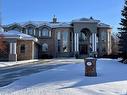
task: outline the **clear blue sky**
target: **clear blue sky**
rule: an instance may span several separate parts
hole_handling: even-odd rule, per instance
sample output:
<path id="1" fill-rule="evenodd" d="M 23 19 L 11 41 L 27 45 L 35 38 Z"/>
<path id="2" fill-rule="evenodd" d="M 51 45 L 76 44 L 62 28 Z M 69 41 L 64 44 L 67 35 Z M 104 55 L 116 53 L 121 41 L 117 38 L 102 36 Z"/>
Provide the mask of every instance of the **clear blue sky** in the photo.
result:
<path id="1" fill-rule="evenodd" d="M 51 21 L 52 18 L 54 14 L 55 14 L 59 21 L 66 21 L 68 22 L 74 19 L 85 17 L 89 17 L 88 18 L 91 16 L 96 19 L 98 19 L 105 23 L 109 24 L 113 27 L 113 31 L 117 31 L 117 28 L 119 25 L 120 20 L 121 16 L 121 9 L 122 9 L 124 4 L 124 0 L 2 0 L 2 23 L 5 24 L 16 22 L 22 22 L 30 20 L 35 21 L 40 21 L 38 20 L 45 21 Z"/>

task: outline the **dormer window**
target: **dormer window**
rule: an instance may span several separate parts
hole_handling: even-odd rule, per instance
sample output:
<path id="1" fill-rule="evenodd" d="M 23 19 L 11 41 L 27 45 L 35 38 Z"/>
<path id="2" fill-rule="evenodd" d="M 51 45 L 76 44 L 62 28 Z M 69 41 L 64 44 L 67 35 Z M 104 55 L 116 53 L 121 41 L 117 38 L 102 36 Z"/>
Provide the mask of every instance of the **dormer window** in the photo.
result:
<path id="1" fill-rule="evenodd" d="M 51 37 L 51 31 L 49 29 L 45 28 L 41 30 L 41 35 L 44 37 Z"/>
<path id="2" fill-rule="evenodd" d="M 28 33 L 29 35 L 33 35 L 33 28 L 28 28 Z"/>

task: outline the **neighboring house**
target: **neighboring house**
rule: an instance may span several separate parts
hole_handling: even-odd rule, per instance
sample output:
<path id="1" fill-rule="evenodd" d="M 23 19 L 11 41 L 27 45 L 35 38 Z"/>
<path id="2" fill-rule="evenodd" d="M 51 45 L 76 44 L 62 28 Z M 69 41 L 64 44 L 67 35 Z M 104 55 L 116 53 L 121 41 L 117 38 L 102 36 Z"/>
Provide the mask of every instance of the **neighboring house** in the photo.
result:
<path id="1" fill-rule="evenodd" d="M 85 55 L 89 56 L 91 52 L 95 52 L 99 55 L 97 56 L 109 55 L 111 52 L 111 35 L 112 29 L 109 25 L 102 23 L 98 20 L 93 19 L 92 17 L 90 18 L 83 18 L 75 20 L 73 20 L 70 22 L 59 22 L 58 23 L 57 18 L 54 17 L 52 22 L 34 21 L 30 21 L 22 23 L 14 23 L 7 25 L 5 25 L 3 26 L 5 33 L 9 33 L 8 31 L 14 30 L 19 32 L 20 35 L 21 32 L 21 35 L 30 36 L 31 38 L 30 37 L 31 40 L 26 39 L 22 37 L 16 39 L 16 43 L 11 43 L 13 42 L 9 41 L 10 45 L 10 53 L 15 52 L 15 53 L 17 56 L 16 60 L 23 60 L 37 58 L 42 58 L 42 56 L 46 54 L 53 57 L 68 57 L 73 56 L 78 53 L 80 55 Z M 28 58 L 24 56 L 25 57 L 21 57 L 24 55 L 25 52 L 26 56 L 32 56 Z M 31 47 L 27 46 L 28 45 L 27 42 L 29 43 Z M 16 34 L 18 34 L 18 33 L 13 34 L 17 37 Z M 27 50 L 31 49 L 30 50 L 30 51 Z M 34 50 L 33 48 L 34 45 Z M 14 47 L 16 48 L 11 48 Z M 35 46 L 36 44 L 36 48 Z"/>

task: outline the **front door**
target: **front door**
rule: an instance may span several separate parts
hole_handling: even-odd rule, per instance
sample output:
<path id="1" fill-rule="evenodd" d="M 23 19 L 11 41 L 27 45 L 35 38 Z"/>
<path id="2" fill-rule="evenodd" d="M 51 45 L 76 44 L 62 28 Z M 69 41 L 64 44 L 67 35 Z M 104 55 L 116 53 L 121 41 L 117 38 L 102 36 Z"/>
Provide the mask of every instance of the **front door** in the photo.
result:
<path id="1" fill-rule="evenodd" d="M 80 53 L 81 55 L 85 55 L 88 54 L 88 45 L 81 45 L 80 48 Z"/>

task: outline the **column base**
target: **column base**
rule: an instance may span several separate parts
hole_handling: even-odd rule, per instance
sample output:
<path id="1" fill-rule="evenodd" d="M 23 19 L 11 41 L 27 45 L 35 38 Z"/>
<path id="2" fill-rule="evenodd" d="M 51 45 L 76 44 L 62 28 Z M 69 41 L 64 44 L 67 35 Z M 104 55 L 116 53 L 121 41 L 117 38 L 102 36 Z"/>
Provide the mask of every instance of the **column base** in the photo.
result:
<path id="1" fill-rule="evenodd" d="M 9 61 L 17 61 L 17 54 L 9 54 Z"/>
<path id="2" fill-rule="evenodd" d="M 74 55 L 77 60 L 79 57 L 79 52 L 74 52 Z"/>

